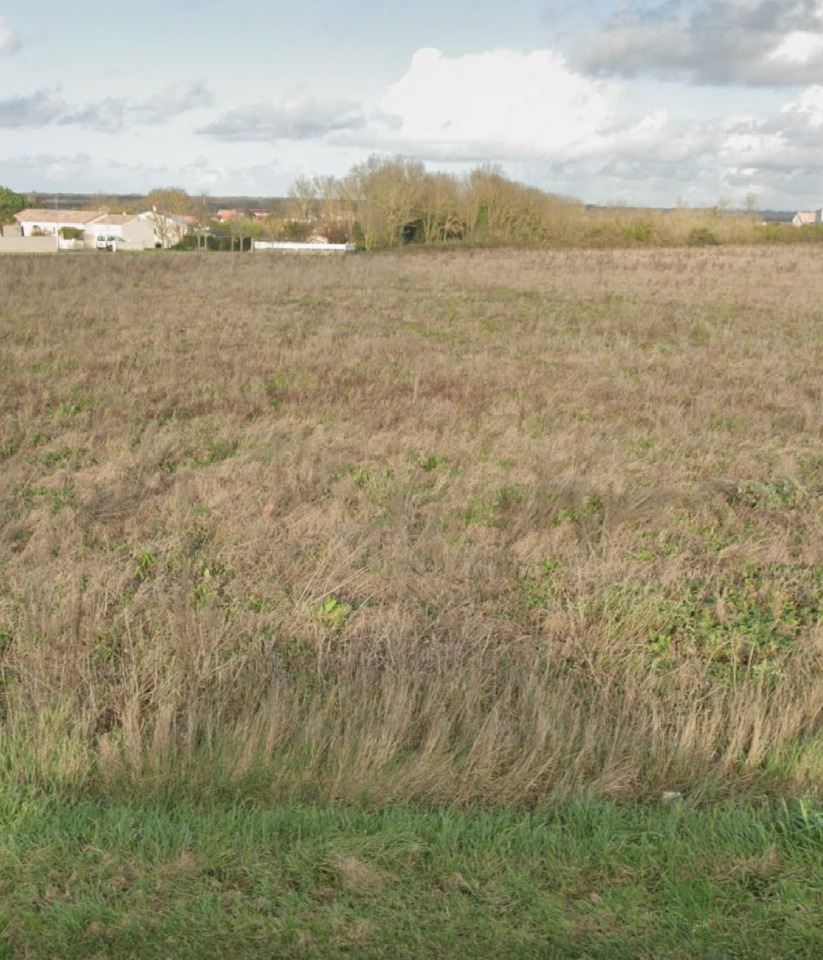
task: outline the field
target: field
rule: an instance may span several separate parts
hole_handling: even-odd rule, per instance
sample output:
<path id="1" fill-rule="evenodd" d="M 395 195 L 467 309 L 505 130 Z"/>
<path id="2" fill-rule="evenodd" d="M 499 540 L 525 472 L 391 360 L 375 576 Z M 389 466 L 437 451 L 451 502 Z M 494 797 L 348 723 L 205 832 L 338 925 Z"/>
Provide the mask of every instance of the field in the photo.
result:
<path id="1" fill-rule="evenodd" d="M 222 255 L 0 259 L 0 808 L 1 956 L 169 956 L 210 956 L 208 943 L 248 936 L 242 956 L 445 956 L 462 943 L 493 956 L 820 956 L 823 766 L 823 273 L 813 246 L 641 250 L 424 252 L 314 260 Z M 264 878 L 252 834 L 232 828 L 241 810 L 286 860 Z M 548 861 L 567 873 L 554 899 L 540 899 Z M 267 897 L 293 913 L 289 923 L 251 906 Z M 146 922 L 166 905 L 168 925 L 149 943 Z M 384 931 L 402 914 L 410 928 L 397 943 Z M 114 875 L 123 881 L 113 900 L 101 892 Z"/>

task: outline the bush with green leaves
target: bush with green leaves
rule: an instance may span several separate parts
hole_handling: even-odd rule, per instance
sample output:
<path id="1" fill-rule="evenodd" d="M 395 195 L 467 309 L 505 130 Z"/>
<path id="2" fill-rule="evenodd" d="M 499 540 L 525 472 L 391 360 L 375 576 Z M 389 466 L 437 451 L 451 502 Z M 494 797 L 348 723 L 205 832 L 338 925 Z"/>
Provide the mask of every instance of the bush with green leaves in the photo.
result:
<path id="1" fill-rule="evenodd" d="M 26 205 L 26 198 L 6 187 L 0 186 L 0 224 L 13 222 L 14 215 L 24 209 Z"/>
<path id="2" fill-rule="evenodd" d="M 708 246 L 719 245 L 720 242 L 714 233 L 707 227 L 693 227 L 689 233 L 688 238 L 688 244 L 692 246 Z"/>

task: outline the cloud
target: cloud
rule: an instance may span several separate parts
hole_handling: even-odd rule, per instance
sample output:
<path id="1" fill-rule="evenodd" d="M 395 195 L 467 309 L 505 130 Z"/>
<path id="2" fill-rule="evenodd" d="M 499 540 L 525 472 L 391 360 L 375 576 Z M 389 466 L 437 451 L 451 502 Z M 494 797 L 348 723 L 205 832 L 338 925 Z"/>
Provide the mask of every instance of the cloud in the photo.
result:
<path id="1" fill-rule="evenodd" d="M 0 101 L 0 127 L 41 127 L 53 123 L 63 126 L 77 126 L 103 133 L 116 134 L 131 125 L 160 125 L 185 112 L 210 104 L 214 100 L 205 82 L 200 80 L 184 80 L 154 95 L 144 101 L 133 101 L 122 97 L 105 99 L 78 106 L 70 106 L 53 91 L 40 90 L 33 94 Z"/>
<path id="2" fill-rule="evenodd" d="M 211 105 L 215 99 L 204 80 L 188 79 L 179 82 L 153 96 L 143 103 L 134 104 L 135 121 L 148 124 L 163 124 L 174 117 L 189 111 Z"/>
<path id="3" fill-rule="evenodd" d="M 574 74 L 566 65 L 562 57 L 550 50 L 538 50 L 528 53 L 504 49 L 450 58 L 434 48 L 417 50 L 405 75 L 388 89 L 380 104 L 383 117 L 392 120 L 394 129 L 387 132 L 389 142 L 426 158 L 464 161 L 519 159 L 581 151 L 615 121 L 614 91 L 609 85 Z"/>
<path id="4" fill-rule="evenodd" d="M 823 75 L 823 4 L 818 0 L 699 0 L 695 3 L 672 0 L 649 7 L 633 3 L 622 6 L 601 28 L 589 34 L 578 44 L 573 63 L 589 75 L 626 77 L 653 76 L 713 85 L 736 84 L 759 86 L 802 85 L 812 83 Z"/>
<path id="5" fill-rule="evenodd" d="M 56 120 L 67 109 L 64 101 L 55 95 L 54 91 L 42 89 L 30 95 L 18 96 L 0 100 L 0 127 L 19 129 L 45 126 Z"/>
<path id="6" fill-rule="evenodd" d="M 57 120 L 57 124 L 70 126 L 75 125 L 105 133 L 117 133 L 123 129 L 128 108 L 128 101 L 124 98 L 109 98 L 66 112 Z"/>
<path id="7" fill-rule="evenodd" d="M 19 38 L 13 31 L 4 17 L 0 15 L 0 56 L 9 55 L 16 53 L 22 48 L 22 44 Z"/>
<path id="8" fill-rule="evenodd" d="M 823 86 L 815 85 L 804 90 L 797 99 L 784 105 L 778 113 L 770 117 L 740 117 L 728 124 L 719 154 L 722 163 L 729 168 L 746 168 L 755 171 L 757 175 L 774 179 L 782 177 L 817 177 L 815 196 L 809 198 L 817 205 L 823 201 L 821 194 L 821 170 L 820 141 L 823 134 Z"/>
<path id="9" fill-rule="evenodd" d="M 128 160 L 97 151 L 92 155 L 85 153 L 64 154 L 48 152 L 25 154 L 2 158 L 3 173 L 9 183 L 17 183 L 19 189 L 35 190 L 51 194 L 55 192 L 76 192 L 120 194 L 144 192 L 169 183 L 180 184 L 194 196 L 203 191 L 234 195 L 246 194 L 255 196 L 284 194 L 288 184 L 300 173 L 299 169 L 284 174 L 279 161 L 273 157 L 265 164 L 248 164 L 245 157 L 239 162 L 223 162 L 211 156 L 196 156 L 187 162 L 168 160 L 165 156 L 155 161 Z"/>
<path id="10" fill-rule="evenodd" d="M 3 159 L 3 172 L 8 181 L 20 184 L 31 184 L 33 172 L 36 177 L 36 183 L 31 185 L 39 190 L 46 186 L 70 189 L 92 171 L 92 159 L 88 153 L 78 153 L 71 155 L 64 155 L 49 153 L 42 153 L 33 155 L 19 155 Z M 89 189 L 99 189 L 99 185 L 95 187 Z"/>
<path id="11" fill-rule="evenodd" d="M 730 193 L 732 201 L 740 203 L 747 192 L 756 191 L 772 206 L 789 207 L 818 206 L 823 202 L 820 142 L 823 131 L 823 85 L 812 85 L 774 112 L 698 121 L 671 117 L 662 112 L 615 136 L 605 135 L 589 153 L 565 168 L 568 173 L 573 168 L 578 181 L 610 186 L 613 195 L 621 194 L 638 203 L 645 192 L 672 197 L 683 196 L 695 203 L 709 204 Z"/>
<path id="12" fill-rule="evenodd" d="M 318 100 L 301 92 L 283 100 L 279 106 L 268 104 L 247 105 L 228 111 L 212 123 L 196 131 L 201 134 L 207 134 L 223 140 L 274 142 L 283 140 L 298 141 L 321 139 L 330 134 L 356 130 L 364 125 L 364 117 L 360 106 L 354 102 L 342 100 Z"/>

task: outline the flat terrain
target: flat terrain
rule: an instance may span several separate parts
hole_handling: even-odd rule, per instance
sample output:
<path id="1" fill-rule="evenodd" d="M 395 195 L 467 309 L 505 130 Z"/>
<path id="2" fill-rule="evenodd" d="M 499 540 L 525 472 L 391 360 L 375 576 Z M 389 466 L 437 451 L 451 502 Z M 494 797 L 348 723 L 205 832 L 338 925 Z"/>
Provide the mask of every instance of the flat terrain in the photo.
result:
<path id="1" fill-rule="evenodd" d="M 518 831 L 533 817 L 621 817 L 666 860 L 666 832 L 684 816 L 698 848 L 716 827 L 715 804 L 743 826 L 719 874 L 704 864 L 712 898 L 754 870 L 792 916 L 793 950 L 759 939 L 757 909 L 737 929 L 724 913 L 685 956 L 731 955 L 726 937 L 751 937 L 749 956 L 815 956 L 821 905 L 809 886 L 816 864 L 786 822 L 816 838 L 823 785 L 823 626 L 823 274 L 815 249 L 722 247 L 712 249 L 418 253 L 312 260 L 250 255 L 71 256 L 0 260 L 0 694 L 6 805 L 32 804 L 45 824 L 60 803 L 84 818 L 84 804 L 171 804 L 174 811 L 213 810 L 222 837 L 237 809 L 318 811 L 332 819 L 353 804 L 368 818 L 396 803 L 411 817 L 520 817 Z M 503 956 L 673 956 L 689 911 L 674 895 L 668 942 L 642 933 L 660 904 L 650 893 L 667 868 L 621 865 L 639 886 L 628 926 L 606 919 L 612 953 L 597 953 L 588 920 L 560 917 L 538 897 L 511 928 L 482 908 L 489 935 L 476 946 Z M 155 857 L 109 827 L 108 839 L 65 841 L 73 872 L 93 887 L 102 867 L 80 865 L 90 844 L 138 864 L 183 856 L 185 844 Z M 20 848 L 0 881 L 19 891 L 8 944 L 33 943 L 37 926 L 25 911 L 44 895 Z M 286 957 L 350 951 L 333 910 L 323 936 L 303 926 L 265 933 Z M 428 877 L 397 881 L 451 896 L 450 875 L 468 876 L 477 838 Z M 345 886 L 347 840 L 316 855 L 311 889 Z M 404 877 L 417 861 L 392 871 L 378 841 L 350 855 L 382 877 Z M 519 924 L 538 932 L 550 913 L 559 933 L 555 953 L 530 938 L 505 953 Z M 204 839 L 179 874 L 185 878 L 227 850 Z M 424 940 L 411 955 L 453 956 L 447 941 Z M 488 827 L 486 855 L 507 864 L 497 827 Z M 84 912 L 76 924 L 125 922 L 109 902 L 100 918 Z M 468 879 L 483 904 L 515 898 Z M 54 956 L 54 930 L 40 938 L 27 956 Z M 72 955 L 105 956 L 105 938 Z M 665 790 L 681 794 L 674 808 L 659 805 Z M 533 892 L 537 861 L 521 865 Z M 379 938 L 368 956 L 395 949 Z M 384 922 L 357 914 L 370 931 Z M 134 940 L 139 956 L 161 956 Z"/>

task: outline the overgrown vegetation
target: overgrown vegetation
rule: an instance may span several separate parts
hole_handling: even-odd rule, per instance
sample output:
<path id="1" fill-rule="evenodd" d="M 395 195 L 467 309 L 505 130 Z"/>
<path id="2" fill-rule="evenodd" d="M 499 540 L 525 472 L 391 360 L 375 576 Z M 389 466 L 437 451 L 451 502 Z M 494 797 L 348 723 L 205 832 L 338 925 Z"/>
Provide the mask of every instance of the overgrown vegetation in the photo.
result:
<path id="1" fill-rule="evenodd" d="M 388 803 L 547 812 L 586 797 L 602 813 L 615 801 L 658 805 L 665 791 L 677 793 L 691 813 L 730 800 L 762 804 L 763 842 L 728 855 L 728 877 L 764 857 L 754 920 L 787 910 L 793 854 L 778 844 L 781 803 L 817 828 L 823 764 L 820 595 L 823 582 L 820 270 L 812 252 L 774 248 L 695 248 L 679 250 L 513 252 L 491 251 L 313 261 L 261 258 L 17 258 L 0 260 L 0 627 L 0 800 L 11 810 L 35 809 L 42 835 L 59 803 L 99 802 L 191 805 L 353 804 L 374 812 Z M 0 882 L 16 892 L 7 940 L 39 928 L 24 906 L 48 886 L 21 853 L 3 862 Z M 49 916 L 69 925 L 125 923 L 135 909 L 81 894 L 95 909 L 60 912 L 72 885 L 57 871 Z M 487 907 L 499 895 L 456 854 L 453 869 L 439 865 L 406 906 L 427 914 L 432 891 L 458 871 Z M 111 843 L 139 877 L 185 853 L 181 844 L 160 857 L 87 834 L 67 842 L 67 857 Z M 193 848 L 191 868 L 205 905 L 211 868 L 220 891 L 239 888 L 238 911 L 253 926 L 242 884 L 221 880 L 231 853 L 209 856 Z M 679 954 L 642 925 L 650 900 L 615 935 L 626 955 Z M 796 956 L 812 955 L 819 903 L 809 901 L 809 922 L 789 919 Z M 336 850 L 312 860 L 312 884 L 337 888 Z M 560 945 L 596 956 L 593 937 L 558 921 Z M 530 887 L 518 909 L 498 921 L 532 930 Z M 347 917 L 381 926 L 374 914 L 332 899 Z M 350 854 L 380 874 L 388 864 L 360 849 Z M 100 890 L 104 861 L 78 874 Z M 278 942 L 298 954 L 299 923 Z M 308 925 L 317 956 L 332 941 Z M 514 898 L 518 879 L 507 874 L 499 897 Z M 766 940 L 752 935 L 750 956 L 767 956 Z M 720 943 L 729 912 L 705 936 Z M 647 831 L 670 830 L 665 810 Z M 628 905 L 615 893 L 611 924 Z M 249 867 L 254 900 L 264 880 Z M 45 934 L 35 957 L 56 951 Z M 541 901 L 542 918 L 560 907 Z"/>
<path id="2" fill-rule="evenodd" d="M 462 176 L 427 171 L 421 162 L 406 157 L 373 156 L 353 167 L 346 177 L 298 177 L 290 191 L 290 217 L 270 217 L 265 230 L 276 239 L 304 239 L 318 233 L 336 241 L 351 240 L 368 250 L 405 245 L 483 245 L 602 247 L 700 245 L 728 242 L 757 242 L 768 238 L 756 214 L 731 211 L 721 205 L 711 210 L 691 210 L 682 205 L 671 211 L 635 209 L 624 207 L 586 208 L 579 201 L 537 189 L 509 179 L 497 166 L 481 166 Z M 776 227 L 769 232 L 769 239 L 791 238 L 795 227 L 786 231 Z"/>

